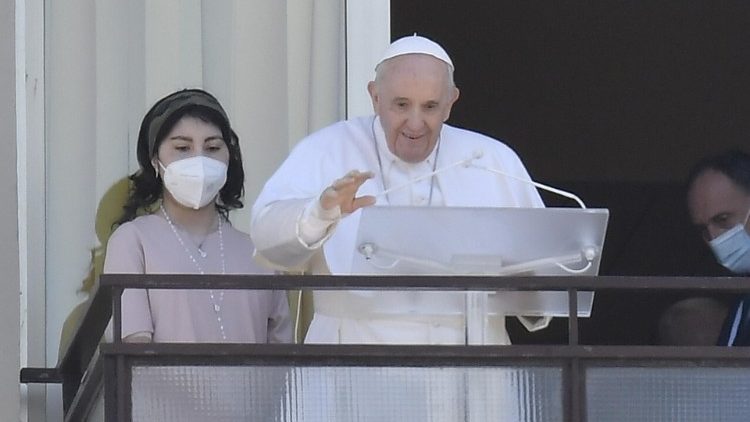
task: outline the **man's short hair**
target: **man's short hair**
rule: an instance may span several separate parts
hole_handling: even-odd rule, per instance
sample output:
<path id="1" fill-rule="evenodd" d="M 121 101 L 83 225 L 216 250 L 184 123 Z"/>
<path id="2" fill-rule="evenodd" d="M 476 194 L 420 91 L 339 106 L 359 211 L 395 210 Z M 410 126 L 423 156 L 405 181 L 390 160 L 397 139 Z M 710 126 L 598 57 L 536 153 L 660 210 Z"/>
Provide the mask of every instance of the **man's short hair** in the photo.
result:
<path id="1" fill-rule="evenodd" d="M 697 178 L 708 170 L 712 170 L 717 171 L 725 175 L 746 192 L 750 195 L 750 155 L 738 149 L 733 149 L 722 153 L 704 158 L 695 165 L 690 171 L 687 180 L 687 189 L 690 189 Z"/>

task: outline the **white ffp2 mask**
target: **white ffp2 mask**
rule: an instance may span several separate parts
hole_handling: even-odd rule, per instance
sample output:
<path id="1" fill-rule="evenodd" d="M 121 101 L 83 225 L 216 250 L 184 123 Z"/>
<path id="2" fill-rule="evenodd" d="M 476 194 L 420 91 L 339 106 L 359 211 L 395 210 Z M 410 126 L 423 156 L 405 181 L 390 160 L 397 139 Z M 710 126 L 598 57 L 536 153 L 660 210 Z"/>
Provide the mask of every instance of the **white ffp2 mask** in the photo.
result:
<path id="1" fill-rule="evenodd" d="M 202 208 L 212 202 L 226 182 L 227 174 L 227 165 L 220 161 L 204 156 L 196 156 L 172 162 L 165 168 L 161 162 L 158 163 L 164 171 L 164 186 L 171 193 L 175 200 L 184 206 L 194 209 Z"/>

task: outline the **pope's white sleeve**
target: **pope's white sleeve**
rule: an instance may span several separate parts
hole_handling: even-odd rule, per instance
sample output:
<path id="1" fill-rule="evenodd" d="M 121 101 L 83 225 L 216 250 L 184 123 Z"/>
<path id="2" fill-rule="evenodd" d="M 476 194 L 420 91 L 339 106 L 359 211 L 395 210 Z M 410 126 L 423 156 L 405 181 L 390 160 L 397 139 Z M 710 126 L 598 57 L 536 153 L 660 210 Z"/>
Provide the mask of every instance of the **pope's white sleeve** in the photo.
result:
<path id="1" fill-rule="evenodd" d="M 270 203 L 261 209 L 253 219 L 251 227 L 251 235 L 256 248 L 256 254 L 261 261 L 271 264 L 275 269 L 289 271 L 304 269 L 309 260 L 332 234 L 335 227 L 340 218 L 340 210 L 317 212 L 318 197 L 312 198 L 281 200 Z"/>
<path id="2" fill-rule="evenodd" d="M 309 202 L 298 221 L 298 234 L 299 240 L 309 248 L 313 247 L 313 245 L 319 245 L 330 236 L 332 229 L 341 218 L 340 206 L 327 210 L 323 209 L 318 199 Z"/>

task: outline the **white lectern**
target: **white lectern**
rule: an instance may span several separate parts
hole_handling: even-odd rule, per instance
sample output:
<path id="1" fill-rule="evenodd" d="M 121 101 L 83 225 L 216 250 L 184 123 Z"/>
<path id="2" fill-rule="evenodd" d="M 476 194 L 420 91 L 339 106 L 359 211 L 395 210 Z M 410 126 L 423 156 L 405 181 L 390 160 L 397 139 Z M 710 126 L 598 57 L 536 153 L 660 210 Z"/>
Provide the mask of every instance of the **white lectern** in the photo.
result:
<path id="1" fill-rule="evenodd" d="M 357 249 L 352 264 L 352 273 L 363 275 L 571 275 L 596 275 L 599 267 L 609 214 L 607 209 L 548 208 L 416 207 L 401 206 L 363 208 L 355 245 Z M 568 316 L 567 292 L 536 292 L 504 291 L 500 293 L 472 292 L 467 294 L 434 292 L 434 300 L 424 293 L 413 295 L 396 292 L 389 296 L 391 309 L 412 309 L 435 314 L 466 313 L 467 344 L 483 344 L 486 316 L 494 314 L 532 316 Z M 590 316 L 593 301 L 593 292 L 580 292 L 578 299 L 578 317 Z"/>

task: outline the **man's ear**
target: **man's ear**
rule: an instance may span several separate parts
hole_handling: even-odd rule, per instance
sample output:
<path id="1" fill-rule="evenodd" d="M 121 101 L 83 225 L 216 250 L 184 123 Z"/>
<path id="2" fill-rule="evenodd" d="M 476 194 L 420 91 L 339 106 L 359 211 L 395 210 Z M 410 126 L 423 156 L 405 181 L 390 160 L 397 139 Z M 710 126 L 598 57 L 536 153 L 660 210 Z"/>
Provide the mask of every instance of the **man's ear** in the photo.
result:
<path id="1" fill-rule="evenodd" d="M 377 85 L 375 81 L 370 81 L 367 86 L 367 89 L 371 98 L 373 109 L 374 112 L 377 113 L 377 106 L 379 99 L 379 97 L 377 91 Z"/>
<path id="2" fill-rule="evenodd" d="M 444 122 L 448 120 L 453 104 L 458 100 L 460 92 L 458 88 L 454 86 L 455 87 L 452 87 L 445 115 L 443 121 Z"/>

